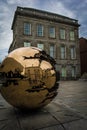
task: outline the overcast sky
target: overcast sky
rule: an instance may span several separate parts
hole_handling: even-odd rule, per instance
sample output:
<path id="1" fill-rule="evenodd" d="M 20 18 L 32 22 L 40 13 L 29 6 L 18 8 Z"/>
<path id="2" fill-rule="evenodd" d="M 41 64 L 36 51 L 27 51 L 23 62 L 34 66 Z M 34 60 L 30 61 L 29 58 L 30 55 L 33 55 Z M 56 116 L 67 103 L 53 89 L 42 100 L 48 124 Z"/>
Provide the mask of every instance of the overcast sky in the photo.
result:
<path id="1" fill-rule="evenodd" d="M 35 8 L 44 10 L 52 12 L 69 17 L 75 19 L 77 19 L 81 25 L 79 29 L 79 37 L 83 37 L 87 38 L 87 0 L 25 0 L 27 1 L 23 0 L 0 0 L 0 62 L 2 61 L 7 54 L 8 50 L 9 47 L 12 42 L 12 38 L 13 34 L 11 28 L 12 23 L 14 15 L 15 9 L 16 11 L 17 6 L 26 7 Z"/>

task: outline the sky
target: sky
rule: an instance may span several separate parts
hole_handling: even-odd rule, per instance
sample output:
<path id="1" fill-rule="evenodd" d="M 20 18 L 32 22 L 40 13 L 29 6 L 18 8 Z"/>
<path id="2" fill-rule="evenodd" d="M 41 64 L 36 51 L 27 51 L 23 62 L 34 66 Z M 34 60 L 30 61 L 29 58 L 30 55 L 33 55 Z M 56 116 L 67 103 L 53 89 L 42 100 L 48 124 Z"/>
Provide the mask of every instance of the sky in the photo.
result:
<path id="1" fill-rule="evenodd" d="M 26 7 L 34 8 L 51 12 L 66 16 L 74 19 L 78 20 L 78 22 L 81 26 L 79 28 L 79 37 L 82 37 L 87 38 L 87 0 L 0 0 L 0 61 L 1 63 L 8 54 L 8 51 L 9 47 L 12 42 L 13 37 L 13 33 L 11 29 L 12 21 L 13 21 L 14 13 L 17 7 L 17 6 Z"/>

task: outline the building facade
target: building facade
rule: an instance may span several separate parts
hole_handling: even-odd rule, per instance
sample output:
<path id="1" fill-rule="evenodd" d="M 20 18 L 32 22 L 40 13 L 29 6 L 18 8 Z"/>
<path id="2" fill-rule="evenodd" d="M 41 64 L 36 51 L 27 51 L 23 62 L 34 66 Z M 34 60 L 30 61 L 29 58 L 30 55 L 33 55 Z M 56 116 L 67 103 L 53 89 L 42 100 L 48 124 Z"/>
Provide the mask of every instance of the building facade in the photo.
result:
<path id="1" fill-rule="evenodd" d="M 81 38 L 79 39 L 80 47 L 80 54 L 81 68 L 81 75 L 84 75 L 82 74 L 87 73 L 87 39 L 83 38 Z"/>
<path id="2" fill-rule="evenodd" d="M 20 47 L 24 47 L 33 46 L 43 49 L 51 56 L 55 59 L 57 63 L 56 68 L 60 73 L 61 79 L 76 79 L 80 77 L 80 59 L 79 40 L 78 35 L 79 25 L 77 20 L 73 19 L 67 17 L 52 13 L 40 10 L 29 8 L 17 7 L 17 9 L 15 12 L 13 21 L 12 25 L 13 35 L 13 40 L 11 45 L 9 49 L 9 53 L 10 52 L 15 49 Z"/>

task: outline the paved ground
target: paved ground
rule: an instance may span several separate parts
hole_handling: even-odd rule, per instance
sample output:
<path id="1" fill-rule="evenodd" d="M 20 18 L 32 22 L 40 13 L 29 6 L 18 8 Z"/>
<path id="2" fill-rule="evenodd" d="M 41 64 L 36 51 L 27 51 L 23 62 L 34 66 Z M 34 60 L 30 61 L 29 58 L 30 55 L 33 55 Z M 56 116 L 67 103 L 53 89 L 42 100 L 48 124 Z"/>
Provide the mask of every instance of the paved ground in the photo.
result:
<path id="1" fill-rule="evenodd" d="M 16 109 L 11 106 L 3 99 L 1 95 L 0 96 L 0 130 L 87 130 L 87 81 L 83 81 L 79 80 L 81 81 L 62 81 L 60 82 L 59 93 L 57 97 L 48 105 L 42 109 L 34 112 L 23 112 Z"/>

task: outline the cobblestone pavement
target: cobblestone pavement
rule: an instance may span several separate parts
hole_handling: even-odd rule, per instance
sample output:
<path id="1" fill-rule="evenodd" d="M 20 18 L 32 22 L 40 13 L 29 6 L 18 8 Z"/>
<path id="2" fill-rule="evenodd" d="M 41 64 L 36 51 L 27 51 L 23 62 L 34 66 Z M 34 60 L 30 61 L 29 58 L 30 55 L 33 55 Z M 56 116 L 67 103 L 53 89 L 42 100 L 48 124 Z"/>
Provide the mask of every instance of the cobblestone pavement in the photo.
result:
<path id="1" fill-rule="evenodd" d="M 48 105 L 40 110 L 36 111 L 25 112 L 21 111 L 18 110 L 9 105 L 3 98 L 0 94 L 0 130 L 87 130 L 87 81 L 83 81 L 79 80 L 81 81 L 60 81 L 60 85 L 58 90 L 58 94 L 56 98 Z"/>

